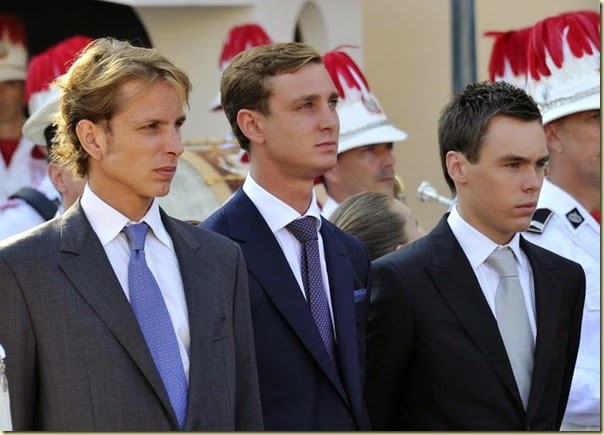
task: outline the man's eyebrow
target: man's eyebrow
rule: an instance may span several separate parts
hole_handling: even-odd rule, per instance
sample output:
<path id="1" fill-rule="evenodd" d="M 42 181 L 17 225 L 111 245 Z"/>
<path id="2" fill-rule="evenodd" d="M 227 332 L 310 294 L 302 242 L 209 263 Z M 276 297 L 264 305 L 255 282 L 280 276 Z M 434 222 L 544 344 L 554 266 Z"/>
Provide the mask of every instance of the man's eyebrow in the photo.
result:
<path id="1" fill-rule="evenodd" d="M 529 158 L 524 156 L 523 156 L 511 153 L 503 155 L 498 159 L 501 161 L 510 161 L 527 163 L 533 160 Z M 539 163 L 544 163 L 548 161 L 550 156 L 549 157 L 549 154 L 541 157 L 536 160 Z"/>

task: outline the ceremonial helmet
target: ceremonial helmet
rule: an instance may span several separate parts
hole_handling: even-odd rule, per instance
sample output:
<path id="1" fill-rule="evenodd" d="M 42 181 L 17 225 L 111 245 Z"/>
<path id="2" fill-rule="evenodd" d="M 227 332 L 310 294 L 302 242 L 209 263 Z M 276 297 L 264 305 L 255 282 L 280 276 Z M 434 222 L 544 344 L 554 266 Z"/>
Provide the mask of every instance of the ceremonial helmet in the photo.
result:
<path id="1" fill-rule="evenodd" d="M 0 81 L 25 80 L 28 54 L 27 49 L 27 40 L 25 28 L 21 19 L 16 15 L 9 13 L 0 13 Z"/>
<path id="2" fill-rule="evenodd" d="M 491 81 L 504 81 L 522 89 L 526 89 L 527 69 L 527 49 L 531 26 L 517 30 L 501 31 L 493 31 L 485 32 L 485 36 L 494 38 L 494 40 L 488 67 L 489 75 Z"/>
<path id="3" fill-rule="evenodd" d="M 48 144 L 44 132 L 51 123 L 50 118 L 58 109 L 60 91 L 49 86 L 59 76 L 66 73 L 80 51 L 84 49 L 92 39 L 86 36 L 75 35 L 64 40 L 31 58 L 28 66 L 25 87 L 25 97 L 28 103 L 28 108 L 30 115 L 23 127 L 23 134 L 35 144 L 39 145 Z"/>
<path id="4" fill-rule="evenodd" d="M 246 23 L 232 28 L 228 33 L 224 41 L 219 61 L 219 71 L 220 76 L 237 54 L 250 48 L 271 43 L 271 39 L 265 31 L 259 24 L 253 23 Z M 210 111 L 217 111 L 222 109 L 220 90 L 210 106 Z"/>
<path id="5" fill-rule="evenodd" d="M 527 64 L 527 93 L 533 97 L 541 111 L 544 124 L 573 113 L 591 110 L 600 109 L 600 13 L 593 11 L 576 11 L 549 17 L 535 24 L 529 34 Z"/>
<path id="6" fill-rule="evenodd" d="M 340 123 L 338 154 L 359 147 L 374 144 L 395 142 L 404 140 L 407 136 L 405 132 L 391 125 L 377 100 L 372 93 L 364 74 L 348 54 L 338 48 L 323 55 L 323 62 L 333 81 L 340 95 L 340 100 L 337 107 Z"/>

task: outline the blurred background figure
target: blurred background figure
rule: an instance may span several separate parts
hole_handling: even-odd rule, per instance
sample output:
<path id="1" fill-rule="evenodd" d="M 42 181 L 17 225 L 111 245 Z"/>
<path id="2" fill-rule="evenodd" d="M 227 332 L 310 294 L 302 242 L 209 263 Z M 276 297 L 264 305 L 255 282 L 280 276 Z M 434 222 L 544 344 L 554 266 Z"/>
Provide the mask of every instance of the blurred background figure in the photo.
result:
<path id="1" fill-rule="evenodd" d="M 369 85 L 361 70 L 347 53 L 337 49 L 326 53 L 323 57 L 324 63 L 340 95 L 337 110 L 340 121 L 340 129 L 338 149 L 338 161 L 336 167 L 324 174 L 322 178 L 327 197 L 322 209 L 322 214 L 328 218 L 340 203 L 355 194 L 368 191 L 382 192 L 394 197 L 395 191 L 395 176 L 394 167 L 395 161 L 392 151 L 393 144 L 406 138 L 408 134 L 390 124 L 378 102 L 371 92 Z"/>
<path id="2" fill-rule="evenodd" d="M 489 65 L 489 74 L 492 81 L 503 80 L 526 90 L 537 102 L 542 113 L 550 157 L 549 165 L 531 226 L 524 235 L 528 240 L 581 264 L 586 274 L 586 301 L 583 315 L 580 346 L 565 416 L 560 430 L 600 430 L 600 220 L 601 196 L 600 155 L 600 15 L 593 11 L 578 11 L 549 17 L 528 28 L 503 32 L 488 32 L 484 35 L 495 37 Z"/>
<path id="3" fill-rule="evenodd" d="M 387 194 L 379 192 L 362 192 L 347 199 L 337 207 L 330 217 L 331 221 L 342 230 L 361 239 L 366 245 L 372 260 L 401 248 L 424 235 L 424 231 L 415 218 L 407 205 Z"/>
<path id="4" fill-rule="evenodd" d="M 265 30 L 258 23 L 246 23 L 234 27 L 230 29 L 225 38 L 221 52 L 218 65 L 220 77 L 224 71 L 232 62 L 234 57 L 241 52 L 256 46 L 268 44 L 273 42 Z M 211 111 L 222 111 L 220 89 L 209 107 Z"/>
<path id="5" fill-rule="evenodd" d="M 6 354 L 4 349 L 0 343 L 0 431 L 12 431 L 12 421 L 10 407 L 10 400 L 8 388 L 8 382 L 5 371 L 6 369 Z"/>
<path id="6" fill-rule="evenodd" d="M 46 156 L 28 140 L 22 136 L 22 128 L 26 119 L 25 98 L 25 83 L 27 64 L 27 44 L 25 28 L 22 21 L 16 15 L 8 13 L 0 13 L 0 155 L 0 202 L 4 201 L 8 196 L 24 186 L 29 186 L 38 184 L 46 173 Z"/>
<path id="7" fill-rule="evenodd" d="M 528 240 L 581 264 L 586 274 L 586 297 L 582 325 L 580 347 L 562 430 L 600 430 L 600 244 L 601 175 L 600 54 L 600 14 L 593 11 L 579 11 L 549 17 L 535 24 L 531 32 L 528 47 L 528 60 L 527 91 L 537 102 L 542 113 L 550 158 L 550 162 L 531 227 L 525 236 Z"/>
<path id="8" fill-rule="evenodd" d="M 221 52 L 218 67 L 220 76 L 231 63 L 236 55 L 253 47 L 268 44 L 273 42 L 263 27 L 256 23 L 245 23 L 234 27 L 228 32 L 225 38 Z M 211 161 L 220 168 L 239 177 L 240 185 L 243 182 L 249 170 L 249 159 L 246 151 L 241 148 L 237 142 L 231 130 L 225 134 L 226 141 L 217 146 L 226 152 L 214 152 L 212 156 Z M 220 89 L 210 106 L 210 110 L 214 112 L 222 111 Z"/>
<path id="9" fill-rule="evenodd" d="M 35 187 L 25 186 L 12 193 L 9 199 L 0 204 L 0 240 L 28 229 L 47 221 L 71 206 L 83 191 L 85 180 L 76 178 L 54 161 L 50 152 L 55 130 L 51 117 L 58 111 L 59 91 L 50 87 L 51 82 L 57 77 L 65 73 L 78 53 L 92 40 L 87 36 L 74 36 L 65 40 L 32 58 L 28 66 L 25 90 L 30 116 L 23 126 L 23 135 L 29 143 L 44 147 L 44 155 L 48 157 L 47 173 Z"/>

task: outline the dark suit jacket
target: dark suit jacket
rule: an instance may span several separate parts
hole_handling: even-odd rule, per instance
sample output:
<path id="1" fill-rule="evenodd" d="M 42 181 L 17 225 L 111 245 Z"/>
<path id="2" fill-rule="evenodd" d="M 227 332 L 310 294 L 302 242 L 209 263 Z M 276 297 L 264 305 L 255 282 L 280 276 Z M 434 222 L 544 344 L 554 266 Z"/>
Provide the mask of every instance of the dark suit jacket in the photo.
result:
<path id="1" fill-rule="evenodd" d="M 87 431 L 144 431 L 177 430 L 178 425 L 166 392 L 133 312 L 99 240 L 78 203 L 62 216 L 0 246 L 0 340 L 7 352 L 7 368 L 14 430 Z M 245 266 L 240 249 L 228 239 L 169 217 L 162 212 L 162 220 L 173 241 L 180 266 L 188 310 L 190 333 L 190 368 L 188 414 L 184 430 L 262 430 L 262 425 Z"/>
<path id="2" fill-rule="evenodd" d="M 200 225 L 225 235 L 237 242 L 243 251 L 248 269 L 254 331 L 264 423 L 267 430 L 345 430 L 368 429 L 368 420 L 362 396 L 362 377 L 364 362 L 364 342 L 370 283 L 370 265 L 368 253 L 361 241 L 344 233 L 328 221 L 323 220 L 321 231 L 325 249 L 337 341 L 337 357 L 339 364 L 339 373 L 334 370 L 298 284 L 278 243 L 262 216 L 241 188 L 233 198 Z"/>
<path id="3" fill-rule="evenodd" d="M 373 291 L 371 303 L 368 336 L 367 400 L 373 428 L 377 430 L 558 430 L 565 410 L 578 348 L 585 289 L 585 276 L 579 265 L 521 239 L 520 245 L 530 261 L 534 277 L 537 331 L 532 384 L 528 406 L 525 413 L 497 324 L 468 260 L 444 217 L 431 233 L 408 247 L 373 261 Z"/>

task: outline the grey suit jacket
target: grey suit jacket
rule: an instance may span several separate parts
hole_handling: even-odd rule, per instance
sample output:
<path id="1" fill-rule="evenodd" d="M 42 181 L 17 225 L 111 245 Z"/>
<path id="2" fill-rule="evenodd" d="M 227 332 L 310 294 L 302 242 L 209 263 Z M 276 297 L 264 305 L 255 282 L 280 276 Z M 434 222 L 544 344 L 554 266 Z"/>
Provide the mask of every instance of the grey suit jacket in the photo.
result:
<path id="1" fill-rule="evenodd" d="M 0 244 L 0 339 L 6 350 L 14 430 L 94 431 L 127 430 L 145 431 L 178 430 L 178 425 L 166 392 L 134 315 L 101 244 L 78 203 L 59 218 Z M 162 212 L 162 220 L 173 241 L 180 267 L 187 304 L 191 339 L 188 413 L 184 430 L 262 430 L 262 422 L 250 312 L 246 267 L 239 247 L 224 237 L 169 217 Z"/>

